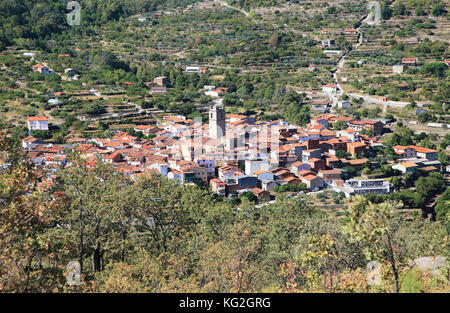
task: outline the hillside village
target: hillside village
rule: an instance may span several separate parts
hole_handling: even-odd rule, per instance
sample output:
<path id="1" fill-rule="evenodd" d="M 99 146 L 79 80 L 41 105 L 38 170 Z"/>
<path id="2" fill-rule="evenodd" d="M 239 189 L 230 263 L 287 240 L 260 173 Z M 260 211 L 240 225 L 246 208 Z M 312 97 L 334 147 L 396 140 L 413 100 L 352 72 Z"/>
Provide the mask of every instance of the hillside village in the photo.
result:
<path id="1" fill-rule="evenodd" d="M 354 177 L 364 169 L 381 168 L 380 162 L 370 160 L 386 147 L 379 141 L 384 125 L 381 120 L 362 120 L 330 114 L 322 114 L 312 119 L 304 128 L 281 120 L 269 122 L 257 122 L 245 115 L 226 114 L 222 104 L 216 102 L 211 104 L 209 125 L 183 116 L 165 115 L 159 125 L 137 125 L 134 130 L 146 136 L 152 135 L 151 139 L 142 139 L 121 131 L 110 138 L 72 138 L 64 145 L 45 144 L 31 135 L 23 140 L 23 148 L 27 150 L 29 158 L 38 166 L 46 169 L 49 180 L 55 171 L 61 168 L 73 166 L 66 155 L 67 151 L 72 149 L 78 152 L 83 160 L 82 167 L 93 168 L 100 162 L 111 164 L 119 172 L 134 178 L 153 173 L 167 177 L 183 184 L 198 183 L 209 186 L 214 193 L 224 197 L 251 191 L 259 201 L 273 200 L 276 194 L 273 189 L 286 185 L 299 186 L 298 191 L 317 191 L 324 188 L 330 188 L 347 196 L 370 193 L 387 194 L 395 190 L 387 178 Z M 403 174 L 410 174 L 418 171 L 439 172 L 446 171 L 438 160 L 437 150 L 414 146 L 397 146 L 393 147 L 398 157 L 398 162 L 388 164 Z M 48 119 L 44 117 L 28 117 L 28 129 L 48 130 Z M 342 120 L 347 128 L 333 131 L 333 125 Z M 368 129 L 373 136 L 362 135 L 359 131 Z"/>

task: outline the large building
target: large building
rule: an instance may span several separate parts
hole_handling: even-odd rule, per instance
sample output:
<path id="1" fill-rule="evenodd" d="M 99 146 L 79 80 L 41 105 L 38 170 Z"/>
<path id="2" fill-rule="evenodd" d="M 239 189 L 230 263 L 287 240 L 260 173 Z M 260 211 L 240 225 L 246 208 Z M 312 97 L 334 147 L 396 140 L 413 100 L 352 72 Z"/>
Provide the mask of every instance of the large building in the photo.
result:
<path id="1" fill-rule="evenodd" d="M 388 180 L 380 179 L 374 179 L 362 180 L 353 179 L 345 181 L 342 187 L 337 184 L 332 185 L 334 190 L 344 192 L 347 198 L 354 195 L 364 195 L 369 193 L 380 194 L 388 194 L 392 192 L 392 187 Z"/>
<path id="2" fill-rule="evenodd" d="M 215 138 L 216 139 L 220 139 L 225 136 L 226 128 L 225 108 L 222 104 L 214 103 L 210 106 L 209 115 L 209 137 Z"/>
<path id="3" fill-rule="evenodd" d="M 431 149 L 415 146 L 409 145 L 411 146 L 403 146 L 397 145 L 392 148 L 396 151 L 395 152 L 400 156 L 398 157 L 402 159 L 411 158 L 416 158 L 426 159 L 430 161 L 433 161 L 438 159 L 438 151 L 433 149 Z"/>
<path id="4" fill-rule="evenodd" d="M 27 121 L 28 121 L 28 129 L 31 130 L 48 130 L 48 118 L 43 116 L 32 116 L 34 117 L 29 117 Z"/>

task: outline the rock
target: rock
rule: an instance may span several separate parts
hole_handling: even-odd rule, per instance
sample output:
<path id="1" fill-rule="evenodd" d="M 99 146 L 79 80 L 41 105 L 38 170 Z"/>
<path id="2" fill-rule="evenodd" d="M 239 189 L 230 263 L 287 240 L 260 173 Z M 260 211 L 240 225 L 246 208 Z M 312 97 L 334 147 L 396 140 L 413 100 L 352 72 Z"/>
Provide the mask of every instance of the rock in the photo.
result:
<path id="1" fill-rule="evenodd" d="M 416 268 L 423 272 L 426 271 L 431 271 L 431 274 L 436 277 L 439 276 L 443 276 L 440 272 L 440 268 L 445 267 L 446 261 L 447 258 L 442 256 L 433 256 L 431 257 L 424 257 L 418 258 L 413 260 L 412 265 Z"/>

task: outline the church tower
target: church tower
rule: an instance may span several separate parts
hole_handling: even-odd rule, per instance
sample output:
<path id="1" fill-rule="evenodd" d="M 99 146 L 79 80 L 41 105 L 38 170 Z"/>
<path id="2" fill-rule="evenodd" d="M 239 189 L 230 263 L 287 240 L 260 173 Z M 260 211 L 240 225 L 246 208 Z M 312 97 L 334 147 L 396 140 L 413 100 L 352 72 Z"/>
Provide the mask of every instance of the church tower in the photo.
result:
<path id="1" fill-rule="evenodd" d="M 214 103 L 210 105 L 209 114 L 209 137 L 220 139 L 225 136 L 226 129 L 225 114 L 225 110 L 223 105 L 218 103 Z"/>

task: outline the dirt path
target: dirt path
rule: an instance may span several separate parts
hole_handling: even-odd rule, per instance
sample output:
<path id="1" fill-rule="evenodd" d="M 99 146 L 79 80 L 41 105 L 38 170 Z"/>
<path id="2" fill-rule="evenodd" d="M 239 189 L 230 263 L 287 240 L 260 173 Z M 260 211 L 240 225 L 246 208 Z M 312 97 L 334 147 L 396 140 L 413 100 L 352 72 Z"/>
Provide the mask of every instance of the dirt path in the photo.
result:
<path id="1" fill-rule="evenodd" d="M 344 54 L 338 63 L 336 71 L 332 72 L 338 90 L 337 94 L 330 95 L 333 105 L 336 105 L 340 96 L 345 93 L 350 96 L 354 98 L 363 98 L 364 101 L 369 104 L 374 104 L 383 105 L 383 112 L 386 112 L 387 107 L 391 107 L 402 108 L 409 104 L 409 102 L 391 101 L 392 100 L 384 101 L 378 97 L 365 94 L 355 93 L 347 93 L 339 83 L 339 75 L 344 66 L 345 62 L 346 54 Z M 360 26 L 356 30 L 358 34 L 358 42 L 355 47 L 355 50 L 359 48 L 363 43 L 363 33 L 360 29 Z M 368 15 L 361 19 L 361 23 L 363 23 L 368 19 Z"/>
<path id="2" fill-rule="evenodd" d="M 236 7 L 230 6 L 227 2 L 218 0 L 214 0 L 214 2 L 218 3 L 226 7 L 231 9 L 236 10 L 242 13 L 247 17 L 249 17 L 249 13 L 242 9 Z"/>

